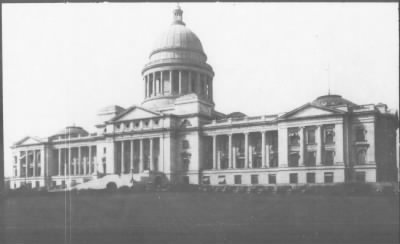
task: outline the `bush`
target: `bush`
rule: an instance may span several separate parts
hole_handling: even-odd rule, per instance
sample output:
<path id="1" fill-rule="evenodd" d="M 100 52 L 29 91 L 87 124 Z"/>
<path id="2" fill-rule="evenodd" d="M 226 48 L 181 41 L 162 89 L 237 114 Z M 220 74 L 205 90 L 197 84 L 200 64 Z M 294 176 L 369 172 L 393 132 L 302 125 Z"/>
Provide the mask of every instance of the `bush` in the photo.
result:
<path id="1" fill-rule="evenodd" d="M 282 186 L 277 186 L 276 191 L 276 193 L 281 195 L 290 194 L 292 190 L 292 187 L 289 185 L 280 185 Z"/>
<path id="2" fill-rule="evenodd" d="M 108 192 L 115 192 L 117 189 L 117 184 L 114 182 L 109 182 L 108 184 L 107 182 L 106 189 Z"/>

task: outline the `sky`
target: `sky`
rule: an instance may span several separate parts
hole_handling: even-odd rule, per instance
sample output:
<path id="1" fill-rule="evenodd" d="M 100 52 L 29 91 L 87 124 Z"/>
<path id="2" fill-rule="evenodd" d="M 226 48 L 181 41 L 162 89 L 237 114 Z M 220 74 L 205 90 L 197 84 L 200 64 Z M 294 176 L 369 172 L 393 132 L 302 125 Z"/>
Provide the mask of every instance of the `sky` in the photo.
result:
<path id="1" fill-rule="evenodd" d="M 210 65 L 214 68 L 214 100 L 218 111 L 225 113 L 240 111 L 250 116 L 272 114 L 287 112 L 330 92 L 339 95 L 358 104 L 385 103 L 391 108 L 398 110 L 399 98 L 399 63 L 398 12 L 396 3 L 181 3 L 184 23 L 200 38 Z M 68 125 L 79 125 L 91 132 L 95 131 L 96 115 L 101 108 L 116 104 L 126 108 L 133 105 L 140 105 L 144 97 L 144 86 L 140 71 L 148 60 L 153 44 L 157 38 L 172 23 L 172 10 L 176 7 L 176 3 L 61 3 L 57 4 L 3 4 L 3 95 L 5 166 L 7 177 L 11 174 L 11 145 L 26 136 L 48 137 Z"/>

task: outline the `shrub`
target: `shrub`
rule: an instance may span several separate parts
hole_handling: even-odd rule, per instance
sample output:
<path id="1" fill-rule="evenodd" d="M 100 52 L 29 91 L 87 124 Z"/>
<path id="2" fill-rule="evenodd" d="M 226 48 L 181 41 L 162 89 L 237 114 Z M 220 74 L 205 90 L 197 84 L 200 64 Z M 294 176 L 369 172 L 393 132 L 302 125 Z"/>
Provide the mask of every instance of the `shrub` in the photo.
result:
<path id="1" fill-rule="evenodd" d="M 115 192 L 117 189 L 117 184 L 114 182 L 109 182 L 108 184 L 107 182 L 106 189 L 108 192 Z"/>
<path id="2" fill-rule="evenodd" d="M 283 195 L 288 194 L 292 191 L 292 187 L 289 185 L 279 185 L 281 186 L 277 186 L 276 191 L 277 194 Z"/>

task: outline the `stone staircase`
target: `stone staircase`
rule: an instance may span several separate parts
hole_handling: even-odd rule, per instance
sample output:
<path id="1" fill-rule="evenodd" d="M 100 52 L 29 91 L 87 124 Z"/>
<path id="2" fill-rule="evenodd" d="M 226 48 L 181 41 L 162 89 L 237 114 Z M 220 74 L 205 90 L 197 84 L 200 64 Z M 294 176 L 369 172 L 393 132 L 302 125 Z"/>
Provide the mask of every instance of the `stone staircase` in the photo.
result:
<path id="1" fill-rule="evenodd" d="M 100 178 L 96 178 L 90 181 L 79 184 L 72 187 L 71 189 L 75 189 L 79 190 L 86 189 L 104 189 L 106 188 L 108 183 L 115 183 L 118 189 L 119 187 L 126 186 L 131 187 L 133 184 L 138 183 L 146 183 L 151 182 L 151 178 L 152 178 L 149 172 L 142 172 L 144 173 L 137 174 L 133 174 L 133 178 L 134 180 L 132 183 L 132 174 L 124 174 L 120 175 L 116 174 L 108 175 L 105 176 Z"/>

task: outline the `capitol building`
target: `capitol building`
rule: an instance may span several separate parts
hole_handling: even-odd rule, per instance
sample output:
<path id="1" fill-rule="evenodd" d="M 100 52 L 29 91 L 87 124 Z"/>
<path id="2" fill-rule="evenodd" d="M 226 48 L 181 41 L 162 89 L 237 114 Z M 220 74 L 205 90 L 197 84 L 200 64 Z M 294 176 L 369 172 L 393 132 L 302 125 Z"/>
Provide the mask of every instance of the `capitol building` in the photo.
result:
<path id="1" fill-rule="evenodd" d="M 70 126 L 45 138 L 24 137 L 12 146 L 12 164 L 13 174 L 8 185 L 12 190 L 24 186 L 30 188 L 62 189 L 70 187 L 92 188 L 103 187 L 112 182 L 118 186 L 129 185 L 133 181 L 166 182 L 179 183 L 221 185 L 327 184 L 347 182 L 397 182 L 396 143 L 396 130 L 398 126 L 398 115 L 384 104 L 358 104 L 339 95 L 329 94 L 314 98 L 310 98 L 310 102 L 285 113 L 250 117 L 240 112 L 226 114 L 216 110 L 213 97 L 214 71 L 211 65 L 207 63 L 207 56 L 198 36 L 187 27 L 183 20 L 183 12 L 178 6 L 173 12 L 173 22 L 157 40 L 142 71 L 142 81 L 145 85 L 143 103 L 126 108 L 114 104 L 98 111 L 97 131 L 89 132 L 78 126 Z"/>

